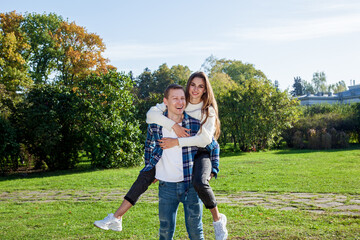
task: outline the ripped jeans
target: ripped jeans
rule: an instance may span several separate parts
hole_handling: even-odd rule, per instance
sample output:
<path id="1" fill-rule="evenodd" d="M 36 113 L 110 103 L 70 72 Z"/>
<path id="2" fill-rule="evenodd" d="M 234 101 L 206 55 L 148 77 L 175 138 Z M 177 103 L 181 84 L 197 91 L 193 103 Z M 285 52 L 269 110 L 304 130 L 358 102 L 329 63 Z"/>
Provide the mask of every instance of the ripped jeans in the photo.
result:
<path id="1" fill-rule="evenodd" d="M 168 240 L 172 239 L 175 231 L 176 223 L 176 218 L 178 207 L 180 202 L 183 203 L 185 219 L 186 228 L 190 239 L 197 240 L 204 239 L 203 231 L 202 216 L 202 203 L 197 194 L 191 183 L 187 195 L 184 182 L 169 182 L 159 181 L 159 209 L 160 231 L 159 229 L 160 240 Z"/>

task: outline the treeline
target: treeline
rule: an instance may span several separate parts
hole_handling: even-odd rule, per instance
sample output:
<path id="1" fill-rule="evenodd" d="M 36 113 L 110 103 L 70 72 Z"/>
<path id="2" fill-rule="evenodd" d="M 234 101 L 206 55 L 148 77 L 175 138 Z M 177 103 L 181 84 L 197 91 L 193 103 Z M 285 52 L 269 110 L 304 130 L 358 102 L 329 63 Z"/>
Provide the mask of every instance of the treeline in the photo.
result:
<path id="1" fill-rule="evenodd" d="M 48 169 L 66 169 L 74 167 L 83 156 L 89 159 L 94 167 L 115 167 L 136 165 L 142 161 L 139 124 L 135 118 L 135 109 L 133 103 L 133 80 L 127 75 L 118 73 L 114 67 L 106 64 L 110 61 L 102 56 L 105 46 L 101 38 L 96 34 L 88 33 L 86 29 L 55 14 L 18 14 L 14 12 L 0 14 L 0 172 L 15 170 L 20 166 Z"/>
<path id="2" fill-rule="evenodd" d="M 256 69 L 252 64 L 246 63 L 236 60 L 218 59 L 212 56 L 204 61 L 202 68 L 208 75 L 218 102 L 222 133 L 219 140 L 223 144 L 229 142 L 233 142 L 235 146 L 244 151 L 248 151 L 269 148 L 279 145 L 281 140 L 281 133 L 297 121 L 300 111 L 297 107 L 299 104 L 297 100 L 292 99 L 290 95 L 285 91 L 279 90 L 274 83 L 269 80 L 262 71 Z M 157 71 L 152 72 L 147 68 L 136 80 L 136 93 L 138 101 L 137 107 L 139 111 L 138 117 L 140 122 L 144 121 L 146 112 L 153 104 L 162 101 L 162 94 L 167 85 L 173 83 L 185 84 L 191 72 L 188 67 L 179 65 L 169 68 L 166 64 L 162 64 Z M 143 130 L 147 127 L 144 123 Z"/>
<path id="3" fill-rule="evenodd" d="M 87 32 L 85 28 L 68 21 L 55 14 L 19 14 L 12 12 L 0 14 L 0 171 L 5 172 L 20 168 L 68 169 L 77 165 L 82 157 L 89 159 L 93 167 L 110 168 L 136 165 L 142 163 L 143 141 L 146 135 L 146 113 L 150 107 L 162 101 L 165 88 L 172 83 L 184 85 L 192 72 L 187 66 L 177 65 L 169 67 L 163 64 L 153 71 L 147 68 L 138 76 L 120 73 L 112 66 L 108 64 L 109 60 L 102 57 L 105 47 L 101 38 L 95 34 Z M 269 80 L 261 70 L 256 69 L 254 65 L 236 60 L 220 59 L 210 56 L 201 67 L 208 75 L 218 102 L 222 133 L 218 141 L 223 145 L 230 142 L 243 151 L 253 151 L 278 147 L 285 141 L 290 146 L 301 148 L 315 146 L 309 136 L 320 133 L 318 139 L 323 139 L 323 133 L 331 130 L 331 141 L 338 147 L 349 138 L 358 140 L 359 130 L 359 107 L 344 107 L 348 113 L 347 118 L 337 110 L 320 110 L 313 114 L 311 108 L 301 108 L 298 101 L 287 92 L 279 90 L 277 82 Z M 332 123 L 332 119 L 337 119 L 336 124 L 323 124 Z M 347 127 L 338 127 L 348 122 Z M 309 125 L 308 119 L 314 119 Z M 321 140 L 317 146 L 323 146 Z"/>
<path id="4" fill-rule="evenodd" d="M 293 89 L 290 93 L 294 96 L 301 96 L 306 94 L 327 93 L 331 92 L 332 93 L 337 93 L 341 92 L 346 91 L 347 88 L 344 80 L 342 80 L 334 84 L 329 84 L 327 83 L 326 74 L 323 72 L 315 72 L 312 77 L 311 81 L 307 81 L 298 76 L 294 78 L 294 84 L 292 85 Z"/>

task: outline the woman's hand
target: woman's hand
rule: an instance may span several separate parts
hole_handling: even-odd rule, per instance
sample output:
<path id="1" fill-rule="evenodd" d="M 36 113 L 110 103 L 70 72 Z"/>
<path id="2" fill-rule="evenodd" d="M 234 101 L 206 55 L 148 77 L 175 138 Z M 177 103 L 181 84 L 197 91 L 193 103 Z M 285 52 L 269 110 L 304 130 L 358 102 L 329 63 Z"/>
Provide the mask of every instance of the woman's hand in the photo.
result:
<path id="1" fill-rule="evenodd" d="M 190 132 L 190 129 L 185 128 L 176 123 L 175 123 L 172 128 L 177 136 L 178 137 L 188 137 L 191 135 L 187 132 Z"/>
<path id="2" fill-rule="evenodd" d="M 178 139 L 176 138 L 163 138 L 159 140 L 159 144 L 162 149 L 168 149 L 179 145 Z"/>
<path id="3" fill-rule="evenodd" d="M 214 173 L 211 173 L 209 178 L 208 179 L 209 183 L 210 181 L 215 175 Z"/>

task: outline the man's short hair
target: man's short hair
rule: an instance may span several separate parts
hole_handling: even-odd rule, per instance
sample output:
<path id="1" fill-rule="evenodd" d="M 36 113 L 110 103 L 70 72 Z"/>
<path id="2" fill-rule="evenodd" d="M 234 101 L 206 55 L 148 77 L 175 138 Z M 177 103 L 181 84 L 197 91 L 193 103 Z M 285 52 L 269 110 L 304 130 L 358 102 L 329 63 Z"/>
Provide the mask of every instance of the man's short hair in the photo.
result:
<path id="1" fill-rule="evenodd" d="M 164 93 L 164 97 L 167 99 L 168 99 L 170 90 L 175 89 L 180 89 L 184 91 L 184 95 L 185 94 L 185 90 L 184 90 L 183 86 L 182 86 L 178 84 L 173 84 L 169 85 L 166 89 Z"/>

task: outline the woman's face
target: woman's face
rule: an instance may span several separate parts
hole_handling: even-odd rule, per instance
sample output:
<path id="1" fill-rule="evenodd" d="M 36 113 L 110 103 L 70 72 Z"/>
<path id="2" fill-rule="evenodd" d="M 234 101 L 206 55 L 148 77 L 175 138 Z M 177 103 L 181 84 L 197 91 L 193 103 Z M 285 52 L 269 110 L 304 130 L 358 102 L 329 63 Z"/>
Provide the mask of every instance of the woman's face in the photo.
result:
<path id="1" fill-rule="evenodd" d="M 190 99 L 190 103 L 195 104 L 200 103 L 202 95 L 206 92 L 205 86 L 205 82 L 202 78 L 198 77 L 195 77 L 190 84 L 189 91 Z"/>

